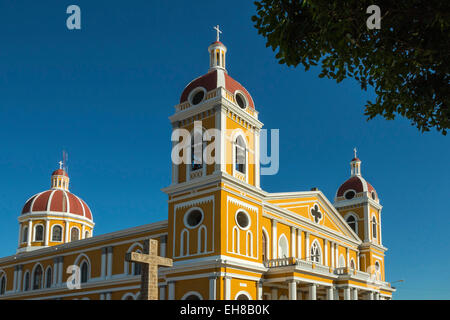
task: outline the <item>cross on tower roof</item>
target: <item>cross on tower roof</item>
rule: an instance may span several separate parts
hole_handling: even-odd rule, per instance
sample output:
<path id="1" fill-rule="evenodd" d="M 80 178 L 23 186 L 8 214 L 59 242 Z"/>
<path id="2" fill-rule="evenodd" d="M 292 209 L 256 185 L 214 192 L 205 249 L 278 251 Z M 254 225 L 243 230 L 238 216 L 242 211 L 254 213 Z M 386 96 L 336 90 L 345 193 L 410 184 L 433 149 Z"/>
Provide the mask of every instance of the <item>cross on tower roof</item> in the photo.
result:
<path id="1" fill-rule="evenodd" d="M 354 158 L 357 158 L 357 151 L 356 147 L 353 149 L 354 153 Z"/>
<path id="2" fill-rule="evenodd" d="M 216 41 L 220 41 L 220 34 L 223 32 L 219 29 L 219 25 L 215 26 L 214 28 L 217 32 Z"/>
<path id="3" fill-rule="evenodd" d="M 63 162 L 61 161 L 59 161 L 59 169 L 62 169 L 63 165 Z"/>
<path id="4" fill-rule="evenodd" d="M 169 267 L 173 266 L 172 259 L 161 257 L 157 255 L 158 241 L 153 239 L 148 239 L 144 241 L 143 254 L 135 252 L 127 253 L 125 257 L 125 261 L 143 264 L 142 265 L 140 300 L 158 300 L 158 266 L 164 266 Z"/>

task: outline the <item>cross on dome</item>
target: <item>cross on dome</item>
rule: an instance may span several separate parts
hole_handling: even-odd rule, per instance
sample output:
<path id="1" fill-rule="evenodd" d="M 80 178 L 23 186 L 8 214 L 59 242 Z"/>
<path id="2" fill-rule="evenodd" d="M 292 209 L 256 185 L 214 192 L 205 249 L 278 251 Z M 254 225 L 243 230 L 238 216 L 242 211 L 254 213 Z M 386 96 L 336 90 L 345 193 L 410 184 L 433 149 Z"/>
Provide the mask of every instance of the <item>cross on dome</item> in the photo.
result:
<path id="1" fill-rule="evenodd" d="M 59 161 L 59 169 L 62 169 L 63 165 L 63 161 Z"/>
<path id="2" fill-rule="evenodd" d="M 353 149 L 354 153 L 354 158 L 357 158 L 357 151 L 356 147 Z"/>
<path id="3" fill-rule="evenodd" d="M 215 29 L 217 33 L 216 37 L 216 41 L 218 41 L 219 43 L 220 39 L 220 35 L 222 32 L 219 27 L 219 25 L 216 26 L 212 28 Z"/>

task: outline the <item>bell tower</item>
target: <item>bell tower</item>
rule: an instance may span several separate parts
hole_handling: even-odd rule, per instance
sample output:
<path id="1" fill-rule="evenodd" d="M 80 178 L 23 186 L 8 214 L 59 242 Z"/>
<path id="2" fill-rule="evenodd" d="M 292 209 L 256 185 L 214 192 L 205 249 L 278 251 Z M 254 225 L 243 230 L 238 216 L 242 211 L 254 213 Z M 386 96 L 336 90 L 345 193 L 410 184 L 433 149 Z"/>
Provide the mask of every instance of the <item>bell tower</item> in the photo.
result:
<path id="1" fill-rule="evenodd" d="M 387 249 L 383 246 L 382 241 L 381 215 L 382 207 L 376 191 L 371 184 L 364 179 L 361 172 L 361 160 L 356 156 L 356 147 L 354 150 L 354 156 L 350 163 L 350 178 L 343 183 L 338 189 L 336 193 L 334 205 L 344 218 L 347 223 L 361 240 L 360 251 L 360 265 L 362 271 L 372 273 L 378 279 L 384 281 L 384 256 Z"/>

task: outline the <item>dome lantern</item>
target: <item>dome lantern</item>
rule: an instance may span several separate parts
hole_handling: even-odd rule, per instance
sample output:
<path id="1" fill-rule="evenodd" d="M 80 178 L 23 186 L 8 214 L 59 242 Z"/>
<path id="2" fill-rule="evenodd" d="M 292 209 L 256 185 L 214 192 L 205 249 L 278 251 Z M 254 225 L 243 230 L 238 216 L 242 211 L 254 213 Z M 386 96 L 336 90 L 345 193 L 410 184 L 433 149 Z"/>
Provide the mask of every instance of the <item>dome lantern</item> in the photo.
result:
<path id="1" fill-rule="evenodd" d="M 209 46 L 208 48 L 210 59 L 210 65 L 209 72 L 212 71 L 220 69 L 226 72 L 226 55 L 227 49 L 224 44 L 220 41 L 220 33 L 222 33 L 221 29 L 220 31 L 218 24 L 217 26 L 213 28 L 217 31 L 217 34 L 216 41 Z"/>
<path id="2" fill-rule="evenodd" d="M 351 169 L 351 176 L 361 176 L 361 161 L 359 158 L 358 159 L 356 154 L 358 149 L 354 148 L 354 157 L 350 163 Z"/>
<path id="3" fill-rule="evenodd" d="M 60 189 L 68 191 L 69 189 L 69 180 L 70 180 L 67 173 L 63 167 L 63 163 L 61 160 L 59 163 L 60 167 L 57 171 L 56 169 L 52 174 L 51 179 L 51 188 L 54 189 Z"/>

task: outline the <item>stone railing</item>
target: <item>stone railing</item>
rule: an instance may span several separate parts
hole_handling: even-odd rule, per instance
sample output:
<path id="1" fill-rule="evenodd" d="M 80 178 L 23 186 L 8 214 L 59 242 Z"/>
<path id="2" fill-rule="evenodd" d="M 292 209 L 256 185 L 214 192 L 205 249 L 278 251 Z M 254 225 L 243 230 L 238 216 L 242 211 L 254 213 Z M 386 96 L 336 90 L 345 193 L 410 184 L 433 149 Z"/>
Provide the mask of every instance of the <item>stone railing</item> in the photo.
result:
<path id="1" fill-rule="evenodd" d="M 264 261 L 264 266 L 268 268 L 281 267 L 295 265 L 297 264 L 297 259 L 292 257 L 288 257 L 284 258 L 274 259 Z"/>

